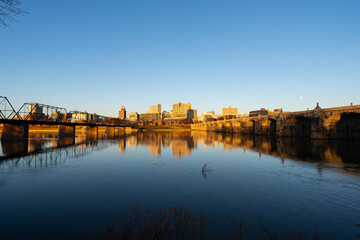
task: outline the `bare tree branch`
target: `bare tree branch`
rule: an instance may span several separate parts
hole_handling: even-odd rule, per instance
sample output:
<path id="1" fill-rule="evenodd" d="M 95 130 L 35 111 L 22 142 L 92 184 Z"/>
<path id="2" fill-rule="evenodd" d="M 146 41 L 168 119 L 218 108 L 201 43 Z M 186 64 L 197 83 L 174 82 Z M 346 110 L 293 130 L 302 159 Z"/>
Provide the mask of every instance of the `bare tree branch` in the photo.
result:
<path id="1" fill-rule="evenodd" d="M 0 25 L 2 25 L 4 27 L 8 26 L 8 22 L 18 22 L 16 18 L 18 16 L 23 16 L 27 14 L 27 11 L 23 10 L 21 7 L 21 1 L 19 0 L 0 0 Z"/>

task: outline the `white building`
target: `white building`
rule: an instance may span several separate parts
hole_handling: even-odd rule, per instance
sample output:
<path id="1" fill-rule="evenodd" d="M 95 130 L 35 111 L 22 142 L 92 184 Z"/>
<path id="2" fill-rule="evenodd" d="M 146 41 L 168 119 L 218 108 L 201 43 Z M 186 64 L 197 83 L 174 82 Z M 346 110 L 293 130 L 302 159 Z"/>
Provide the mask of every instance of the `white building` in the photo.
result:
<path id="1" fill-rule="evenodd" d="M 210 116 L 214 118 L 217 118 L 217 116 L 215 112 L 216 111 L 204 111 L 203 113 L 202 111 L 202 116 Z"/>
<path id="2" fill-rule="evenodd" d="M 136 112 L 130 112 L 128 115 L 127 119 L 131 121 L 136 122 L 138 119 L 139 121 L 139 114 Z"/>

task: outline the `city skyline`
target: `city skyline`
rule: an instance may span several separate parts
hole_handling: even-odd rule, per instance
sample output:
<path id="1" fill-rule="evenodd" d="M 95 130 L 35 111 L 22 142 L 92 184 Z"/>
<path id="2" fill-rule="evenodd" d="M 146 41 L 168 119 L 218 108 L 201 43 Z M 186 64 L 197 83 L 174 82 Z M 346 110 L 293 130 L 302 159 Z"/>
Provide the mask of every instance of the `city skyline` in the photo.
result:
<path id="1" fill-rule="evenodd" d="M 192 103 L 199 113 L 214 110 L 218 115 L 223 107 L 232 106 L 245 113 L 258 108 L 270 109 L 281 108 L 288 111 L 297 111 L 315 108 L 317 102 L 324 108 L 360 103 L 358 92 L 360 88 L 360 17 L 358 13 L 360 2 L 356 1 L 292 1 L 260 2 L 230 1 L 223 3 L 215 1 L 148 2 L 144 1 L 130 2 L 111 1 L 108 5 L 100 3 L 83 1 L 54 3 L 32 0 L 23 2 L 23 6 L 29 13 L 7 28 L 0 28 L 0 49 L 1 95 L 8 97 L 17 109 L 25 102 L 36 102 L 63 107 L 70 110 L 87 111 L 109 116 L 116 116 L 121 106 L 126 106 L 128 112 L 146 112 L 149 105 L 161 103 L 164 109 L 171 109 L 171 104 L 179 101 Z"/>

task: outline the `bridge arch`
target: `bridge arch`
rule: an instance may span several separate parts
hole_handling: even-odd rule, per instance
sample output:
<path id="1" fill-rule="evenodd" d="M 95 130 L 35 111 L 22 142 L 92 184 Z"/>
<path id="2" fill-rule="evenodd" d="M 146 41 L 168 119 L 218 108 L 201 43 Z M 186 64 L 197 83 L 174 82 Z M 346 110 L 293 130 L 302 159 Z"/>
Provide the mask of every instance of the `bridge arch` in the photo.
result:
<path id="1" fill-rule="evenodd" d="M 210 122 L 209 124 L 208 122 L 208 127 L 209 131 L 215 131 L 216 129 L 216 123 L 212 122 Z"/>
<path id="2" fill-rule="evenodd" d="M 311 135 L 311 119 L 303 116 L 295 116 L 288 118 L 285 122 L 283 131 L 283 135 L 286 136 L 303 136 L 310 137 Z"/>
<path id="3" fill-rule="evenodd" d="M 241 122 L 239 121 L 235 121 L 233 124 L 233 132 L 239 132 L 237 133 L 241 132 Z"/>
<path id="4" fill-rule="evenodd" d="M 277 129 L 276 120 L 272 118 L 266 118 L 268 119 L 264 119 L 261 123 L 261 129 L 263 134 L 265 134 L 276 135 Z"/>
<path id="5" fill-rule="evenodd" d="M 255 134 L 255 121 L 253 120 L 248 120 L 245 124 L 245 133 L 254 134 Z"/>
<path id="6" fill-rule="evenodd" d="M 233 124 L 230 122 L 225 122 L 223 127 L 225 128 L 223 130 L 226 132 L 232 132 L 233 130 Z"/>
<path id="7" fill-rule="evenodd" d="M 223 131 L 224 124 L 222 122 L 219 122 L 215 123 L 215 131 L 219 131 L 219 132 Z"/>
<path id="8" fill-rule="evenodd" d="M 331 116 L 325 120 L 323 124 L 325 128 L 328 132 L 330 136 L 330 137 L 339 138 L 359 138 L 360 136 L 360 113 L 341 113 Z"/>

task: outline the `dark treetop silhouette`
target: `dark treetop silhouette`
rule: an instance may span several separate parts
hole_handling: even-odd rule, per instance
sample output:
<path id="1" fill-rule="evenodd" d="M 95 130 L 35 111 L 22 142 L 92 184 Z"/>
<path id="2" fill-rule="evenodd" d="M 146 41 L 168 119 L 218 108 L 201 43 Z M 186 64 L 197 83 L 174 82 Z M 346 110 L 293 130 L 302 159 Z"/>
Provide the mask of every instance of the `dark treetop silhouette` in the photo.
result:
<path id="1" fill-rule="evenodd" d="M 16 17 L 25 15 L 27 12 L 21 8 L 21 1 L 17 0 L 0 0 L 0 25 L 3 25 L 1 26 L 6 27 L 10 21 L 17 21 Z"/>

